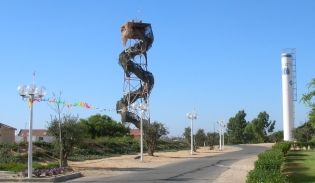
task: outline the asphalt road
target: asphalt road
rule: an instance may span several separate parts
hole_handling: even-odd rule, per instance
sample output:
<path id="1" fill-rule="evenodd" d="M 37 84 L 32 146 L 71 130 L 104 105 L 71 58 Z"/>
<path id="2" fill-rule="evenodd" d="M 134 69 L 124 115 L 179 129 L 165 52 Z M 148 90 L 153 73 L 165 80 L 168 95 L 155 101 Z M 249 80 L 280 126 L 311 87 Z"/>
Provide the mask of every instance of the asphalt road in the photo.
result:
<path id="1" fill-rule="evenodd" d="M 232 152 L 223 154 L 217 156 L 213 156 L 198 158 L 192 158 L 188 160 L 170 164 L 152 169 L 140 169 L 132 170 L 133 172 L 129 174 L 122 175 L 110 177 L 85 177 L 69 181 L 75 183 L 75 182 L 100 183 L 104 182 L 119 183 L 145 183 L 152 182 L 159 183 L 172 182 L 170 183 L 177 182 L 202 183 L 208 182 L 207 183 L 215 181 L 220 175 L 222 173 L 228 169 L 230 165 L 239 160 L 247 158 L 251 156 L 256 155 L 266 150 L 266 147 L 257 146 L 253 146 L 239 145 L 242 149 L 241 151 Z"/>

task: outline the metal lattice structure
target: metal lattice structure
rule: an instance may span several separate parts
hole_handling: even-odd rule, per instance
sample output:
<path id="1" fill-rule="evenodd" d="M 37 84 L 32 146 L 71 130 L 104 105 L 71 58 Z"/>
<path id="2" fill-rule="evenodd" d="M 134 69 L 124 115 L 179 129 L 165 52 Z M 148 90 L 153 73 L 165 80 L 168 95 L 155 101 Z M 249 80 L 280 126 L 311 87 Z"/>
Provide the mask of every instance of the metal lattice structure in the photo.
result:
<path id="1" fill-rule="evenodd" d="M 147 56 L 147 52 L 150 48 L 152 44 L 154 39 L 152 30 L 151 25 L 147 23 L 137 22 L 128 22 L 121 27 L 122 39 L 124 46 L 129 45 L 119 54 L 119 63 L 122 67 L 124 71 L 124 83 L 123 90 L 124 94 L 122 98 L 117 102 L 116 107 L 117 113 L 121 114 L 121 119 L 122 123 L 130 123 L 134 124 L 138 128 L 140 128 L 140 122 L 141 118 L 146 122 L 150 122 L 150 114 L 148 109 L 149 103 L 149 96 L 154 84 L 154 78 L 151 72 L 148 71 Z M 139 108 L 142 112 L 140 118 Z"/>
<path id="2" fill-rule="evenodd" d="M 291 55 L 292 63 L 292 78 L 293 94 L 293 101 L 296 102 L 297 100 L 297 81 L 296 76 L 297 78 L 296 69 L 296 49 L 294 48 L 285 48 L 287 49 L 283 49 L 282 53 L 286 53 Z"/>

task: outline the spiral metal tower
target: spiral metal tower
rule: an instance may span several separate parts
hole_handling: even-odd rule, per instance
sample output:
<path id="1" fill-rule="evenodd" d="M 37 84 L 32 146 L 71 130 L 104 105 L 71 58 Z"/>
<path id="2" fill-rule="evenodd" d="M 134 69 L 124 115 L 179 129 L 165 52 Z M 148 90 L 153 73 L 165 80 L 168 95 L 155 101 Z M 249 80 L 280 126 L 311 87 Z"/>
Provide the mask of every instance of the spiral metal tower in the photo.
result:
<path id="1" fill-rule="evenodd" d="M 122 39 L 125 49 L 120 53 L 119 58 L 119 63 L 122 67 L 124 71 L 124 83 L 123 90 L 124 94 L 122 98 L 117 102 L 116 107 L 116 111 L 121 115 L 121 119 L 122 123 L 131 123 L 140 129 L 140 122 L 142 117 L 143 122 L 150 122 L 150 114 L 148 109 L 149 103 L 149 96 L 154 84 L 154 78 L 151 72 L 148 71 L 147 55 L 147 51 L 151 48 L 154 38 L 152 30 L 151 25 L 147 23 L 137 22 L 132 21 L 124 24 L 121 28 Z M 139 111 L 142 111 L 141 116 Z"/>

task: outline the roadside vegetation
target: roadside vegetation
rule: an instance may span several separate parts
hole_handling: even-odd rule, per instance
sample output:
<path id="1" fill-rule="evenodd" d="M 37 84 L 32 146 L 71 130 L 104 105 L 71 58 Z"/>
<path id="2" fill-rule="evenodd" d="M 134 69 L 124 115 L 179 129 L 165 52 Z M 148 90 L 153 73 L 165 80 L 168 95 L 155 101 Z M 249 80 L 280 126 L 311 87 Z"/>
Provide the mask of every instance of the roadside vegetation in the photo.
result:
<path id="1" fill-rule="evenodd" d="M 301 101 L 305 103 L 310 109 L 308 116 L 308 120 L 303 124 L 298 127 L 294 130 L 294 136 L 296 140 L 293 144 L 293 148 L 287 155 L 283 168 L 283 172 L 288 178 L 289 182 L 299 182 L 308 183 L 315 182 L 315 174 L 314 176 L 315 168 L 315 109 L 315 104 L 314 100 L 315 94 L 315 78 L 308 85 L 309 91 L 303 95 Z"/>
<path id="2" fill-rule="evenodd" d="M 309 92 L 303 95 L 301 101 L 310 107 L 310 111 L 308 115 L 308 120 L 293 130 L 293 135 L 296 141 L 292 142 L 284 142 L 276 143 L 271 150 L 269 150 L 258 155 L 258 159 L 255 163 L 255 167 L 247 176 L 247 183 L 254 183 L 258 182 L 263 183 L 275 182 L 280 183 L 293 183 L 297 182 L 306 183 L 311 183 L 315 182 L 315 174 L 314 176 L 315 168 L 314 166 L 315 162 L 315 104 L 314 100 L 315 92 L 315 78 L 309 84 Z M 283 135 L 279 132 L 271 135 L 268 139 L 278 139 Z"/>
<path id="3" fill-rule="evenodd" d="M 59 118 L 53 117 L 48 123 L 48 133 L 56 139 L 52 143 L 42 142 L 33 142 L 33 160 L 34 176 L 37 172 L 39 175 L 46 174 L 52 174 L 59 171 L 60 163 L 61 156 L 61 167 L 67 167 L 68 160 L 75 161 L 79 161 L 102 158 L 127 154 L 137 154 L 140 150 L 139 140 L 129 134 L 129 128 L 111 119 L 109 116 L 96 114 L 86 119 L 80 119 L 76 116 L 69 115 L 65 115 Z M 162 151 L 174 151 L 188 149 L 189 145 L 183 139 L 179 138 L 174 139 L 170 138 L 166 138 L 168 131 L 166 127 L 161 123 L 155 121 L 144 127 L 144 151 L 149 153 L 149 155 L 154 155 L 155 150 Z M 11 144 L 0 144 L 0 170 L 19 172 L 24 172 L 27 168 L 27 163 L 28 143 L 26 142 Z M 61 131 L 61 141 L 59 139 Z M 42 170 L 47 170 L 46 172 Z"/>
<path id="4" fill-rule="evenodd" d="M 248 173 L 246 182 L 249 183 L 274 183 L 272 182 L 279 183 L 286 183 L 288 182 L 287 177 L 283 175 L 281 167 L 284 162 L 286 156 L 288 151 L 290 150 L 291 144 L 290 142 L 280 142 L 282 143 L 277 143 L 273 146 L 271 150 L 268 150 L 258 155 L 258 159 L 255 163 L 255 168 Z"/>

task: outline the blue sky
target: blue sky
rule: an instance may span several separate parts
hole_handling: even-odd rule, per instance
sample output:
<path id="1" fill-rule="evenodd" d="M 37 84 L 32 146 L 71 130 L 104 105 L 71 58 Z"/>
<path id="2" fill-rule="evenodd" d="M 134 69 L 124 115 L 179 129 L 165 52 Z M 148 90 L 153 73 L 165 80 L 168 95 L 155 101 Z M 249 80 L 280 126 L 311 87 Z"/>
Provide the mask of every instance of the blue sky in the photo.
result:
<path id="1" fill-rule="evenodd" d="M 26 102 L 22 101 L 17 92 L 17 85 L 32 83 L 32 73 L 36 70 L 36 84 L 47 88 L 47 97 L 51 97 L 53 92 L 58 93 L 62 90 L 62 97 L 69 102 L 84 101 L 98 107 L 112 109 L 123 94 L 123 70 L 118 64 L 118 56 L 123 48 L 120 33 L 120 26 L 129 20 L 135 19 L 152 24 L 155 40 L 148 54 L 149 70 L 154 74 L 155 84 L 151 94 L 150 105 L 152 119 L 165 123 L 172 135 L 181 135 L 185 127 L 190 126 L 185 114 L 195 108 L 198 114 L 194 129 L 203 128 L 207 131 L 212 131 L 217 120 L 227 120 L 241 110 L 245 110 L 249 122 L 262 111 L 269 113 L 272 120 L 276 120 L 276 129 L 282 129 L 281 67 L 280 55 L 283 48 L 297 48 L 297 71 L 298 99 L 307 91 L 306 84 L 314 77 L 315 59 L 314 49 L 315 37 L 315 2 L 310 0 L 301 1 L 293 0 L 289 1 L 279 0 L 252 1 L 248 0 L 230 1 L 226 0 L 214 1 L 201 0 L 193 1 L 174 0 L 150 1 L 139 0 L 129 1 L 116 0 L 100 1 L 95 0 L 91 1 L 15 1 L 11 1 L 0 1 L 0 55 L 1 101 L 0 122 L 13 126 L 19 129 L 27 127 L 29 113 Z M 53 112 L 46 102 L 35 103 L 34 112 L 34 128 L 45 128 Z M 303 104 L 296 102 L 296 126 L 307 119 L 308 108 Z M 79 108 L 70 108 L 63 111 L 85 118 L 101 111 Z M 121 119 L 115 112 L 100 112 L 113 117 L 116 121 Z"/>

